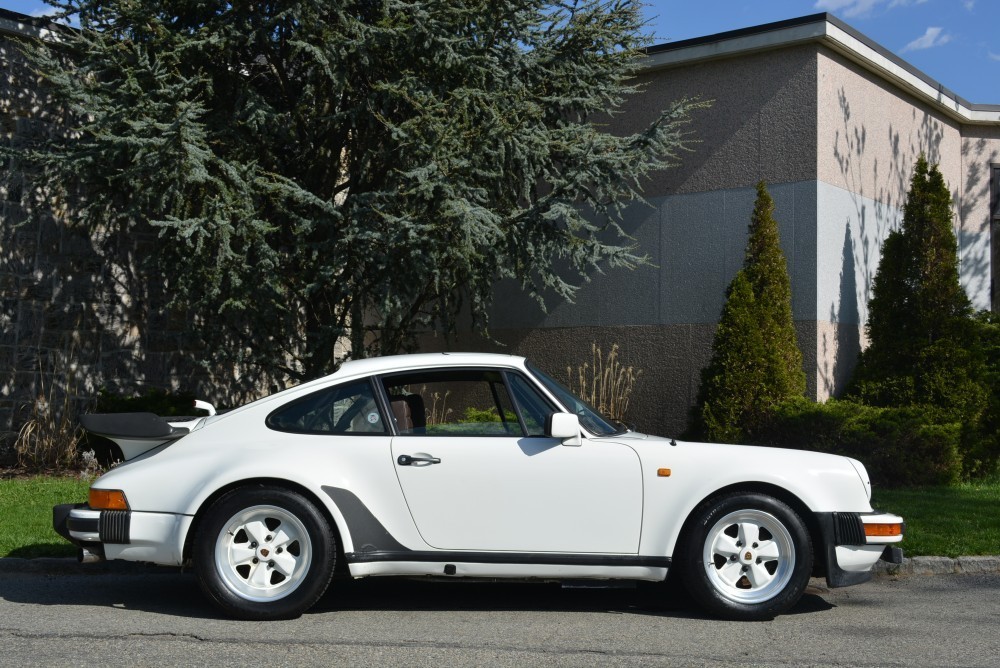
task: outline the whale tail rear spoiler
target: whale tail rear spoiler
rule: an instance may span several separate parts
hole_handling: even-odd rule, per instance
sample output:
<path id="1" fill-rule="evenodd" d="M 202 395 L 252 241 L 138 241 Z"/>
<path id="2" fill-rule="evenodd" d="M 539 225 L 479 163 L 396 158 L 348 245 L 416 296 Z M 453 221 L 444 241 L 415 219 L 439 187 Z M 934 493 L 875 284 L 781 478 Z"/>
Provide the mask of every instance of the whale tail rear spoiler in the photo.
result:
<path id="1" fill-rule="evenodd" d="M 85 414 L 80 417 L 80 425 L 88 432 L 109 439 L 118 445 L 125 460 L 130 460 L 156 447 L 183 437 L 192 431 L 204 418 L 196 417 L 176 417 L 164 418 L 148 412 L 130 413 Z"/>

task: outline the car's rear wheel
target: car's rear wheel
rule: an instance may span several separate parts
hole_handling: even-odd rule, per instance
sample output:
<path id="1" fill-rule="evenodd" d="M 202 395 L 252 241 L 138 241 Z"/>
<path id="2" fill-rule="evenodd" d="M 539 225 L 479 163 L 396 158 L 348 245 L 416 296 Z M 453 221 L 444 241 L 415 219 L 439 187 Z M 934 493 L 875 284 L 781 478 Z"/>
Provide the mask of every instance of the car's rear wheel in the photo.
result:
<path id="1" fill-rule="evenodd" d="M 297 617 L 313 605 L 327 589 L 333 574 L 336 550 L 335 538 L 327 520 L 315 506 L 299 494 L 280 487 L 259 486 L 236 489 L 221 497 L 209 508 L 201 522 L 195 541 L 194 558 L 200 585 L 212 602 L 235 617 L 259 620 Z"/>
<path id="2" fill-rule="evenodd" d="M 696 509 L 689 534 L 682 548 L 682 564 L 687 588 L 698 603 L 710 613 L 730 619 L 747 620 L 769 619 L 793 606 L 800 598 L 808 582 L 812 569 L 813 553 L 808 531 L 799 515 L 782 501 L 764 494 L 734 494 L 708 500 Z"/>

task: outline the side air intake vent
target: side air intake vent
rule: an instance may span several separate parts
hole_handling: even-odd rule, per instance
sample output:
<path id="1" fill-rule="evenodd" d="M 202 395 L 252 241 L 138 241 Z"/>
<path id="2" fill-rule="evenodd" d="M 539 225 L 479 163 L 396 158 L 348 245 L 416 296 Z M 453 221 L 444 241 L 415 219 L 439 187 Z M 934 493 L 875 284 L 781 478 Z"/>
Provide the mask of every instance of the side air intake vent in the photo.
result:
<path id="1" fill-rule="evenodd" d="M 130 511 L 122 510 L 103 510 L 100 516 L 99 527 L 99 536 L 102 543 L 115 544 L 130 544 Z"/>
<path id="2" fill-rule="evenodd" d="M 855 513 L 834 513 L 835 536 L 836 544 L 841 545 L 866 545 L 866 537 L 863 523 L 859 514 Z"/>

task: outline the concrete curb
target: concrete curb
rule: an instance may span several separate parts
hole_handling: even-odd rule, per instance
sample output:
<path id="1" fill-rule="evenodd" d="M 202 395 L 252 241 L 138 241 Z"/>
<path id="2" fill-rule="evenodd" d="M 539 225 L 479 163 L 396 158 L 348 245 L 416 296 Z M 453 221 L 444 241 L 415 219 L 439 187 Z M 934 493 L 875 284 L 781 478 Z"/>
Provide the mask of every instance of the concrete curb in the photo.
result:
<path id="1" fill-rule="evenodd" d="M 882 561 L 877 562 L 873 570 L 874 576 L 919 575 L 965 574 L 1000 573 L 1000 556 L 969 556 L 954 558 L 935 556 L 919 556 L 910 558 L 904 558 L 903 564 L 892 564 Z"/>

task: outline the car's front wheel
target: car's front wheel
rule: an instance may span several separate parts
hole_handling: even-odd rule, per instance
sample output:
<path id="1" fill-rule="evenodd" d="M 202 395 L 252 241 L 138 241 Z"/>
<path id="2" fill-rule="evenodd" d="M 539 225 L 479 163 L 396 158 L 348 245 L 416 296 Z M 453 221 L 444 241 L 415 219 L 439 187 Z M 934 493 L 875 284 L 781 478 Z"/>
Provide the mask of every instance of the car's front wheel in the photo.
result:
<path id="1" fill-rule="evenodd" d="M 219 498 L 207 511 L 201 522 L 195 539 L 194 556 L 197 575 L 202 588 L 213 603 L 237 618 L 260 620 L 298 617 L 323 595 L 332 578 L 336 551 L 335 538 L 327 520 L 317 508 L 299 494 L 281 487 L 257 486 L 236 489 Z"/>
<path id="2" fill-rule="evenodd" d="M 769 619 L 793 606 L 802 595 L 812 571 L 813 553 L 808 531 L 799 515 L 785 503 L 769 495 L 742 493 L 709 499 L 695 510 L 690 531 L 682 547 L 682 566 L 687 588 L 698 603 L 710 613 L 730 619 L 747 620 Z"/>

